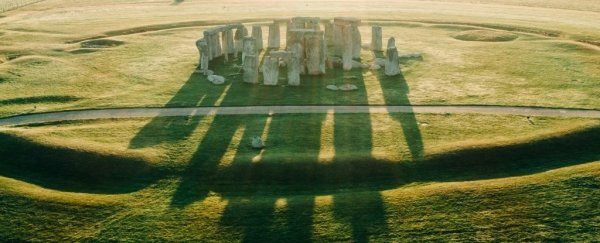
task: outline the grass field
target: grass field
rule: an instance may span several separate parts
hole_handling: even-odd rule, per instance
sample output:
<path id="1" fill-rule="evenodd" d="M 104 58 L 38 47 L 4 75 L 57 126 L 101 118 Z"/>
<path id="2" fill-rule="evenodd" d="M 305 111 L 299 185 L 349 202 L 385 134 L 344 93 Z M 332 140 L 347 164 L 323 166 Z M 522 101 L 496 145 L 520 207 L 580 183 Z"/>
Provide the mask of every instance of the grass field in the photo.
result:
<path id="1" fill-rule="evenodd" d="M 168 117 L 90 120 L 0 127 L 0 241 L 136 241 L 271 242 L 510 241 L 598 241 L 600 224 L 600 119 L 468 114 L 343 114 L 339 113 Z M 489 0 L 392 1 L 388 0 L 267 1 L 121 0 L 91 1 L 46 0 L 0 14 L 0 117 L 68 109 L 272 105 L 464 105 L 469 104 L 600 109 L 600 4 L 592 0 Z M 213 61 L 211 68 L 228 79 L 225 85 L 215 86 L 194 71 L 199 58 L 194 44 L 207 27 L 230 22 L 267 23 L 274 18 L 295 16 L 353 16 L 363 18 L 362 39 L 368 43 L 372 24 L 382 25 L 384 38 L 395 37 L 400 53 L 422 53 L 422 60 L 401 60 L 402 76 L 388 77 L 380 71 L 354 69 L 348 73 L 335 69 L 320 77 L 303 77 L 300 87 L 250 85 L 242 83 L 234 62 L 223 64 L 222 58 Z M 335 92 L 325 89 L 326 84 L 356 84 L 358 91 Z M 267 146 L 262 151 L 250 148 L 250 138 L 259 135 Z M 383 54 L 362 50 L 361 61 L 368 64 Z"/>

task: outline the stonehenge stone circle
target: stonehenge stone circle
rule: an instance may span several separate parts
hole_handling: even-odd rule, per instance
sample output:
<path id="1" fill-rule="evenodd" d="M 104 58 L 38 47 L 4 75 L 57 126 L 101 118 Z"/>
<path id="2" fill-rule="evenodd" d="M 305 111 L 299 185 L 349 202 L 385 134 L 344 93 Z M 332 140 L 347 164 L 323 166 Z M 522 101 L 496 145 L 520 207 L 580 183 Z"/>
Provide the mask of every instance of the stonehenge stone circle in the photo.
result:
<path id="1" fill-rule="evenodd" d="M 347 17 L 336 17 L 332 20 L 315 17 L 294 17 L 290 19 L 275 19 L 268 27 L 267 45 L 263 46 L 262 25 L 252 25 L 251 37 L 247 27 L 240 23 L 235 23 L 208 28 L 203 32 L 204 36 L 195 42 L 199 55 L 199 63 L 196 72 L 205 74 L 212 83 L 219 84 L 224 83 L 225 79 L 209 70 L 209 65 L 214 65 L 213 60 L 221 56 L 226 63 L 234 60 L 241 61 L 242 78 L 244 82 L 255 84 L 259 82 L 259 66 L 262 73 L 263 85 L 278 85 L 280 68 L 287 68 L 287 85 L 298 86 L 301 82 L 301 75 L 322 75 L 326 73 L 327 69 L 340 68 L 347 71 L 356 68 L 369 69 L 376 71 L 381 68 L 386 75 L 391 76 L 400 74 L 399 59 L 399 54 L 393 37 L 388 40 L 387 48 L 383 50 L 382 27 L 377 25 L 372 26 L 371 44 L 365 44 L 365 48 L 374 51 L 386 51 L 386 58 L 376 58 L 373 63 L 368 64 L 360 62 L 362 44 L 362 38 L 359 28 L 361 20 L 357 18 Z M 286 28 L 285 46 L 282 46 L 281 35 L 281 27 L 284 23 Z M 421 58 L 421 54 L 406 54 L 401 57 L 414 58 Z M 333 46 L 332 56 L 328 52 L 328 46 Z M 263 49 L 269 49 L 264 55 L 260 61 Z M 237 59 L 241 52 L 241 60 Z M 349 86 L 344 88 L 353 89 Z"/>

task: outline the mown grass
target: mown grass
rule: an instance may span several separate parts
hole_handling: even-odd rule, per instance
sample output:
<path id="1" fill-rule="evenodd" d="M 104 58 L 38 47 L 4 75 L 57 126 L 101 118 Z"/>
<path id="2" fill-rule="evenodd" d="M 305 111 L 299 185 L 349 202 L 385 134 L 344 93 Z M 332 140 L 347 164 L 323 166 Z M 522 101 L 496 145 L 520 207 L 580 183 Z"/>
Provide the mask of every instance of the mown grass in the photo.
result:
<path id="1" fill-rule="evenodd" d="M 385 241 L 409 238 L 417 240 L 591 240 L 598 237 L 595 228 L 598 224 L 597 189 L 600 185 L 597 138 L 600 132 L 597 120 L 549 118 L 536 118 L 533 125 L 521 117 L 458 115 L 419 115 L 415 118 L 407 118 L 408 114 L 386 117 L 382 113 L 371 116 L 334 114 L 333 117 L 314 115 L 277 115 L 271 118 L 262 116 L 223 116 L 200 118 L 182 117 L 110 121 L 106 120 L 51 124 L 4 129 L 2 141 L 10 141 L 10 146 L 2 150 L 3 168 L 18 169 L 17 173 L 0 177 L 0 216 L 4 223 L 0 230 L 3 239 L 26 240 L 130 240 L 183 241 Z M 104 185 L 100 191 L 96 184 L 78 194 L 64 188 L 44 189 L 53 173 L 75 184 L 81 180 L 94 181 L 94 174 L 107 172 L 104 165 L 87 167 L 99 160 L 106 164 L 131 163 L 125 156 L 112 163 L 105 155 L 115 151 L 130 155 L 136 150 L 142 150 L 148 161 L 153 161 L 152 154 L 161 160 L 145 163 L 155 165 L 158 177 L 130 174 L 129 182 Z M 264 136 L 268 148 L 262 152 L 249 149 L 247 139 L 255 133 Z M 73 177 L 54 168 L 83 168 L 90 177 Z M 393 122 L 397 119 L 415 119 L 421 126 L 404 130 Z M 141 172 L 134 166 L 109 172 L 116 175 Z M 87 163 L 73 165 L 70 159 L 88 156 Z M 423 150 L 420 158 L 411 158 L 411 148 Z M 40 155 L 23 157 L 23 153 L 33 150 Z M 157 178 L 146 184 L 140 184 L 140 178 Z M 17 161 L 30 161 L 44 157 L 36 163 L 11 163 Z M 388 159 L 381 159 L 383 150 L 390 152 Z M 114 177 L 104 177 L 104 181 L 114 181 Z M 414 141 L 421 139 L 421 149 Z M 16 174 L 19 180 L 8 179 Z M 376 144 L 393 145 L 382 148 Z"/>
<path id="2" fill-rule="evenodd" d="M 506 19 L 495 23 L 478 22 L 476 18 L 459 17 L 441 20 L 426 14 L 427 18 L 380 21 L 384 26 L 384 39 L 395 36 L 399 42 L 400 52 L 421 52 L 424 57 L 422 61 L 403 63 L 404 79 L 382 77 L 381 72 L 363 71 L 343 72 L 331 69 L 327 76 L 316 78 L 306 77 L 301 87 L 263 87 L 240 84 L 240 76 L 227 76 L 232 85 L 221 105 L 324 104 L 489 104 L 591 108 L 598 108 L 597 86 L 590 85 L 596 82 L 598 57 L 597 49 L 581 44 L 589 52 L 571 51 L 557 53 L 555 43 L 571 45 L 570 41 L 558 39 L 554 42 L 538 41 L 559 35 L 563 38 L 582 35 L 593 42 L 595 35 L 568 29 L 561 25 L 530 26 Z M 168 20 L 140 22 L 144 15 L 129 13 L 130 4 L 113 2 L 97 3 L 87 2 L 76 5 L 85 9 L 90 6 L 118 7 L 124 16 L 131 16 L 137 19 L 119 26 L 104 17 L 98 19 L 91 13 L 85 16 L 90 24 L 85 30 L 70 22 L 74 17 L 65 16 L 60 25 L 33 26 L 28 20 L 5 24 L 10 31 L 3 36 L 3 53 L 25 53 L 28 55 L 0 65 L 0 100 L 25 98 L 20 90 L 28 89 L 28 96 L 58 96 L 67 93 L 82 99 L 73 102 L 37 104 L 35 111 L 105 107 L 182 106 L 215 105 L 200 99 L 221 96 L 224 90 L 205 81 L 203 77 L 192 74 L 197 62 L 197 51 L 193 43 L 207 26 L 238 20 L 269 20 L 265 17 L 254 19 L 252 14 L 234 18 L 207 20 L 182 20 L 180 16 L 170 16 Z M 523 37 L 515 41 L 503 43 L 472 43 L 455 41 L 451 36 L 463 28 L 476 29 L 498 29 Z M 99 41 L 89 36 L 99 36 L 126 44 L 93 51 L 81 47 L 81 43 L 64 44 L 69 41 L 78 40 Z M 361 94 L 340 94 L 326 90 L 325 85 L 341 81 L 354 83 L 366 91 Z M 13 115 L 34 110 L 32 104 L 2 106 L 0 116 Z M 222 65 L 222 60 L 216 60 L 211 67 L 224 75 L 232 74 L 231 65 Z M 403 93 L 402 98 L 380 96 L 381 86 Z M 187 6 L 184 13 L 197 7 L 195 3 L 186 2 L 172 8 Z M 374 58 L 374 54 L 364 51 L 363 62 L 368 63 Z M 370 29 L 366 26 L 361 29 L 366 43 L 370 34 Z M 360 15 L 367 19 L 377 19 L 367 10 Z M 46 3 L 63 10 L 71 6 L 61 6 L 59 2 Z M 357 79 L 343 80 L 344 76 L 355 76 Z M 568 70 L 561 67 L 570 62 Z M 565 99 L 546 98 L 560 96 Z M 530 33 L 537 34 L 535 41 Z M 514 93 L 520 94 L 515 100 Z"/>
<path id="3" fill-rule="evenodd" d="M 189 117 L 87 121 L 0 128 L 0 240 L 13 241 L 244 241 L 248 242 L 369 241 L 593 241 L 598 240 L 600 171 L 597 119 L 533 118 L 510 116 L 382 114 L 317 114 L 301 115 Z M 290 1 L 281 2 L 265 1 L 186 1 L 174 6 L 170 1 L 78 1 L 54 0 L 19 9 L 0 20 L 0 116 L 52 110 L 109 107 L 316 104 L 480 104 L 599 108 L 598 49 L 575 41 L 595 44 L 598 37 L 598 16 L 588 2 L 495 0 L 491 3 L 587 10 L 575 11 L 464 3 L 385 1 Z M 421 52 L 424 60 L 403 62 L 403 75 L 391 78 L 373 71 L 330 72 L 325 76 L 304 79 L 301 87 L 270 87 L 242 84 L 236 75 L 229 76 L 226 86 L 214 86 L 194 72 L 198 55 L 193 43 L 208 26 L 238 20 L 266 20 L 297 15 L 352 16 L 375 20 L 385 16 L 384 39 L 395 35 L 401 52 Z M 451 38 L 454 33 L 469 29 L 503 30 L 519 36 L 516 41 L 500 43 L 466 42 Z M 91 52 L 79 42 L 107 38 L 124 44 Z M 323 89 L 329 83 L 353 83 L 359 91 L 340 94 Z M 262 152 L 249 148 L 250 136 L 262 136 L 268 146 Z M 211 64 L 219 75 L 238 72 L 230 65 L 218 65 Z M 361 58 L 367 63 L 379 55 L 365 51 Z M 363 40 L 369 40 L 370 27 L 362 26 Z"/>

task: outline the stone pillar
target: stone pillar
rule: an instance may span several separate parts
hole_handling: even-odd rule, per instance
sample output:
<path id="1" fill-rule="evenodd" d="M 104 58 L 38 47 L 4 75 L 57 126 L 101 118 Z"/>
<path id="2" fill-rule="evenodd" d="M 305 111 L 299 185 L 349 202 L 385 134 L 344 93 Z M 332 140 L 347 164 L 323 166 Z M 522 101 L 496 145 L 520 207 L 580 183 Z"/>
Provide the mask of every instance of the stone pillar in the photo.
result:
<path id="1" fill-rule="evenodd" d="M 263 69 L 262 67 L 264 82 L 263 80 L 264 85 L 277 85 L 279 76 L 279 58 L 267 56 L 264 58 Z"/>
<path id="2" fill-rule="evenodd" d="M 247 29 L 243 26 L 239 27 L 238 27 L 235 33 L 234 41 L 235 43 L 235 50 L 234 54 L 237 59 L 238 53 L 243 51 L 243 38 L 247 36 Z"/>
<path id="3" fill-rule="evenodd" d="M 202 73 L 206 74 L 208 70 L 209 66 L 209 60 L 207 44 L 205 40 L 204 39 L 200 39 L 196 42 L 197 48 L 198 48 L 200 57 L 199 58 L 199 65 L 197 69 L 201 71 Z"/>
<path id="4" fill-rule="evenodd" d="M 222 54 L 222 49 L 220 37 L 218 32 L 212 34 L 213 42 L 213 48 L 212 48 L 214 51 L 214 57 L 220 57 Z"/>
<path id="5" fill-rule="evenodd" d="M 262 29 L 260 25 L 255 25 L 253 26 L 252 27 L 252 37 L 256 39 L 257 50 L 259 51 L 263 49 L 263 42 L 262 33 Z"/>
<path id="6" fill-rule="evenodd" d="M 354 25 L 353 23 L 352 28 L 352 44 L 353 58 L 356 59 L 360 59 L 360 55 L 362 46 L 362 41 L 360 32 L 358 28 L 358 25 Z"/>
<path id="7" fill-rule="evenodd" d="M 302 52 L 303 54 L 302 46 L 298 43 L 295 44 L 288 47 L 288 48 L 291 53 L 289 59 L 287 60 L 288 76 L 288 85 L 292 86 L 296 86 L 300 85 L 300 73 L 302 66 L 301 62 Z"/>
<path id="8" fill-rule="evenodd" d="M 302 45 L 303 45 L 303 41 L 305 30 L 303 29 L 292 29 L 288 31 L 287 44 L 287 46 L 291 46 L 298 43 Z"/>
<path id="9" fill-rule="evenodd" d="M 249 83 L 258 83 L 258 59 L 256 56 L 252 55 L 247 55 L 244 57 L 243 64 L 243 81 Z"/>
<path id="10" fill-rule="evenodd" d="M 385 67 L 385 75 L 390 76 L 394 76 L 399 74 L 400 73 L 398 52 L 396 47 L 392 47 L 387 49 Z"/>
<path id="11" fill-rule="evenodd" d="M 227 32 L 226 30 L 222 32 L 221 33 L 221 39 L 223 40 L 222 45 L 222 51 L 224 55 L 224 61 L 227 62 L 229 61 L 229 57 L 228 52 L 229 54 L 229 49 L 231 49 L 233 48 L 228 45 L 229 44 L 227 40 Z"/>
<path id="12" fill-rule="evenodd" d="M 388 40 L 387 47 L 388 49 L 394 47 L 396 47 L 395 39 L 396 38 L 392 37 Z"/>
<path id="13" fill-rule="evenodd" d="M 325 74 L 326 73 L 328 57 L 328 46 L 324 36 L 322 36 L 321 41 L 322 47 L 321 45 L 320 68 L 320 72 L 321 74 Z"/>
<path id="14" fill-rule="evenodd" d="M 212 42 L 212 40 L 208 31 L 204 31 L 203 36 L 203 38 L 205 42 L 207 45 L 206 47 L 207 51 L 207 56 L 210 62 L 211 59 L 212 61 L 212 50 L 210 50 Z"/>
<path id="15" fill-rule="evenodd" d="M 225 31 L 226 35 L 226 41 L 228 48 L 227 54 L 234 54 L 236 51 L 234 41 L 233 29 L 231 28 L 229 28 Z"/>
<path id="16" fill-rule="evenodd" d="M 256 39 L 255 39 L 252 37 L 244 37 L 243 40 L 243 44 L 242 61 L 243 65 L 246 60 L 246 56 L 253 56 L 256 58 L 258 58 L 258 52 L 256 48 Z"/>
<path id="17" fill-rule="evenodd" d="M 382 30 L 381 26 L 372 26 L 372 31 L 371 50 L 374 51 L 382 51 Z"/>
<path id="18" fill-rule="evenodd" d="M 343 28 L 343 25 L 338 24 L 334 23 L 334 55 L 337 56 L 342 56 L 343 50 L 343 36 L 342 32 Z"/>
<path id="19" fill-rule="evenodd" d="M 347 25 L 345 25 L 342 29 L 342 65 L 344 70 L 348 71 L 352 69 L 353 53 L 353 31 L 351 26 Z"/>
<path id="20" fill-rule="evenodd" d="M 276 22 L 270 25 L 269 26 L 269 31 L 268 48 L 280 49 L 280 24 Z"/>
<path id="21" fill-rule="evenodd" d="M 307 73 L 310 75 L 316 75 L 323 74 L 322 69 L 322 64 L 324 64 L 323 57 L 324 53 L 322 49 L 324 40 L 323 31 L 306 31 L 305 34 L 305 43 L 306 63 Z"/>
<path id="22" fill-rule="evenodd" d="M 324 31 L 326 43 L 328 45 L 333 45 L 335 40 L 334 33 L 334 27 L 330 20 L 325 20 L 321 22 L 323 23 L 325 32 Z"/>

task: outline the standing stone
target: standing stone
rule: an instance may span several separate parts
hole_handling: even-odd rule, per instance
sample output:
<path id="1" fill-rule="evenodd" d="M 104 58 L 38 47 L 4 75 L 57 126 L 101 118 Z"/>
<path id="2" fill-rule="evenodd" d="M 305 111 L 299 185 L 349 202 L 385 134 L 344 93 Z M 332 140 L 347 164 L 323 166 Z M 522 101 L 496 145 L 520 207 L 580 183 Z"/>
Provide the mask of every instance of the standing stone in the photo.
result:
<path id="1" fill-rule="evenodd" d="M 326 73 L 327 63 L 327 58 L 328 50 L 327 46 L 328 46 L 325 39 L 325 36 L 321 35 L 321 43 L 320 62 L 320 72 L 321 74 L 325 74 Z"/>
<path id="2" fill-rule="evenodd" d="M 336 23 L 334 23 L 334 54 L 337 56 L 342 56 L 343 50 L 343 35 L 342 31 L 344 26 Z"/>
<path id="3" fill-rule="evenodd" d="M 360 59 L 360 57 L 362 45 L 361 35 L 357 25 L 355 25 L 353 24 L 351 28 L 352 28 L 352 55 L 354 59 Z"/>
<path id="4" fill-rule="evenodd" d="M 327 20 L 326 21 L 322 21 L 324 26 L 325 34 L 325 38 L 327 46 L 328 45 L 333 45 L 335 40 L 334 33 L 334 27 L 331 21 Z"/>
<path id="5" fill-rule="evenodd" d="M 233 29 L 229 28 L 225 31 L 226 35 L 225 34 L 226 39 L 225 41 L 226 41 L 228 49 L 227 52 L 229 54 L 233 54 L 236 52 L 234 40 Z"/>
<path id="6" fill-rule="evenodd" d="M 279 49 L 280 47 L 280 27 L 279 23 L 274 23 L 270 25 L 269 26 L 269 31 L 268 48 Z"/>
<path id="7" fill-rule="evenodd" d="M 239 27 L 238 27 L 235 33 L 235 37 L 234 38 L 235 42 L 235 46 L 236 52 L 234 53 L 236 58 L 237 58 L 238 53 L 243 51 L 243 38 L 247 36 L 248 33 L 246 28 L 243 26 Z"/>
<path id="8" fill-rule="evenodd" d="M 382 30 L 381 26 L 372 26 L 372 31 L 371 50 L 374 51 L 382 51 Z"/>
<path id="9" fill-rule="evenodd" d="M 212 34 L 214 49 L 213 47 L 214 53 L 214 57 L 220 57 L 222 54 L 222 47 L 220 38 L 218 32 Z"/>
<path id="10" fill-rule="evenodd" d="M 256 39 L 256 50 L 260 51 L 261 50 L 263 49 L 263 42 L 262 33 L 262 29 L 260 25 L 256 25 L 252 26 L 252 37 Z"/>
<path id="11" fill-rule="evenodd" d="M 386 54 L 387 56 L 385 66 L 385 75 L 390 76 L 394 76 L 399 74 L 400 73 L 399 62 L 398 52 L 396 47 L 392 47 L 387 49 L 387 53 Z"/>
<path id="12" fill-rule="evenodd" d="M 289 47 L 290 55 L 289 59 L 287 60 L 288 74 L 288 85 L 295 86 L 301 85 L 300 84 L 300 73 L 302 65 L 301 62 L 302 52 L 303 54 L 302 46 L 298 43 L 295 44 Z"/>
<path id="13" fill-rule="evenodd" d="M 352 27 L 348 25 L 345 25 L 342 29 L 342 42 L 343 40 L 342 46 L 343 50 L 342 55 L 342 62 L 343 70 L 344 70 L 348 71 L 352 69 L 353 51 L 353 34 Z"/>
<path id="14" fill-rule="evenodd" d="M 227 35 L 227 31 L 223 31 L 222 33 L 221 31 L 221 37 L 223 41 L 222 44 L 222 49 L 224 56 L 224 60 L 225 62 L 229 61 L 229 57 L 228 52 L 229 54 L 229 49 L 231 49 L 233 48 L 228 45 L 229 44 L 227 40 L 228 36 Z"/>
<path id="15" fill-rule="evenodd" d="M 391 37 L 388 41 L 387 47 L 388 49 L 394 47 L 396 47 L 395 38 L 393 37 Z"/>
<path id="16" fill-rule="evenodd" d="M 242 59 L 242 63 L 243 65 L 246 59 L 246 56 L 254 56 L 256 59 L 258 56 L 258 52 L 256 48 L 256 39 L 255 39 L 252 37 L 244 37 L 243 40 L 243 46 Z"/>
<path id="17" fill-rule="evenodd" d="M 244 57 L 243 64 L 243 81 L 249 83 L 258 83 L 258 59 L 256 56 L 252 55 L 247 55 Z"/>
<path id="18" fill-rule="evenodd" d="M 203 39 L 199 39 L 196 43 L 200 55 L 198 68 L 202 73 L 206 74 L 208 70 L 209 66 L 209 62 L 208 58 L 209 58 L 208 54 L 208 50 L 206 41 Z"/>
<path id="19" fill-rule="evenodd" d="M 279 76 L 279 58 L 267 56 L 264 59 L 263 67 L 263 71 L 264 85 L 277 85 L 278 80 Z"/>
<path id="20" fill-rule="evenodd" d="M 324 40 L 323 31 L 309 31 L 311 32 L 306 32 L 305 37 L 306 60 L 307 64 L 306 66 L 308 75 L 316 75 L 323 74 L 322 69 L 323 64 L 324 66 L 324 60 L 323 55 L 324 53 L 322 49 Z"/>

